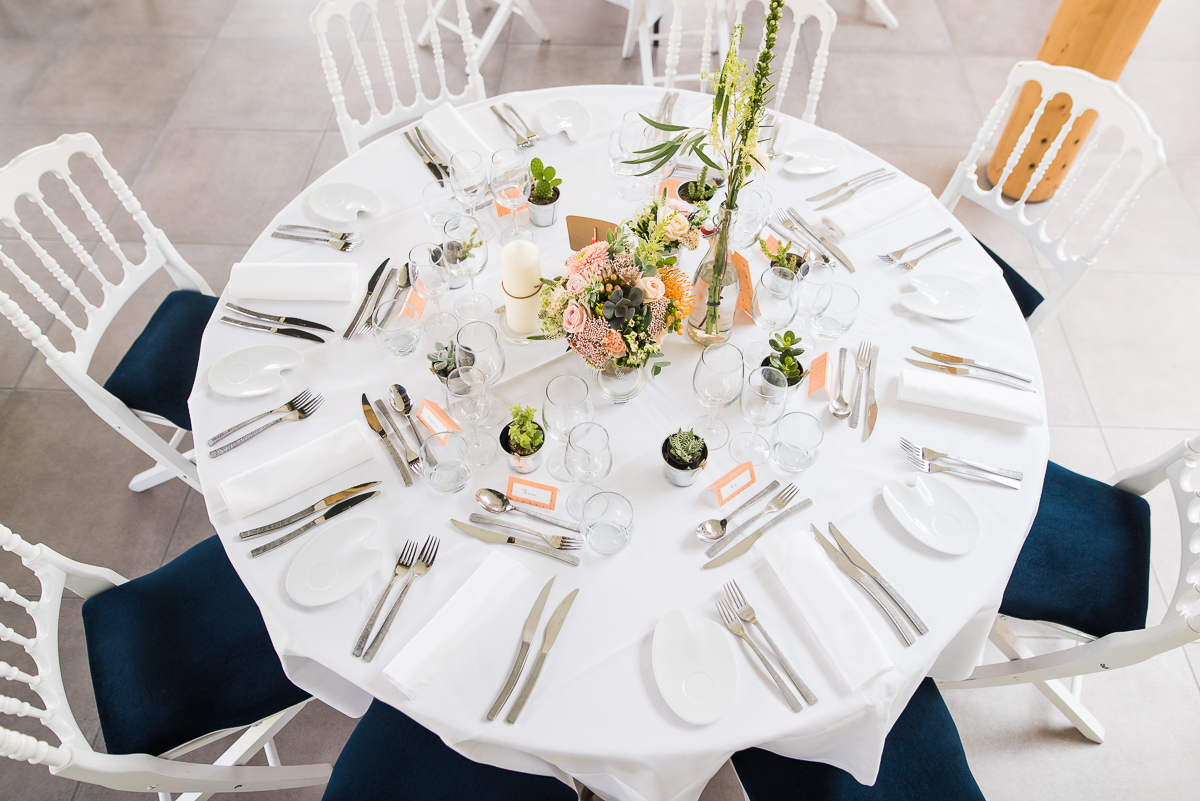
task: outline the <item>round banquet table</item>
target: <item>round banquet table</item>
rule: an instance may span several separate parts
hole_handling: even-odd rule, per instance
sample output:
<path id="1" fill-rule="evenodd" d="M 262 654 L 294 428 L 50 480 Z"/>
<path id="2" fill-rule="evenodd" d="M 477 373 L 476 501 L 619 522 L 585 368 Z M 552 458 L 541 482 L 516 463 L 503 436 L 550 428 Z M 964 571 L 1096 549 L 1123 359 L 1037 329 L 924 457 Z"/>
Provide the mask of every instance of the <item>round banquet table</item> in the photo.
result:
<path id="1" fill-rule="evenodd" d="M 245 331 L 211 321 L 205 333 L 191 409 L 196 442 L 309 387 L 325 395 L 324 408 L 302 423 L 287 423 L 214 461 L 198 448 L 198 467 L 211 520 L 241 578 L 257 603 L 289 678 L 316 697 L 351 716 L 362 715 L 373 697 L 395 706 L 474 760 L 522 771 L 575 778 L 603 796 L 622 801 L 693 801 L 732 752 L 755 746 L 844 768 L 866 785 L 874 782 L 886 734 L 923 677 L 964 678 L 978 661 L 1013 565 L 1038 507 L 1048 450 L 1048 429 L 897 401 L 898 376 L 911 344 L 977 358 L 1034 373 L 1040 399 L 1043 386 L 1030 333 L 998 269 L 952 215 L 930 198 L 928 208 L 841 244 L 858 272 L 837 271 L 863 297 L 858 320 L 846 336 L 818 347 L 855 349 L 862 338 L 878 344 L 878 422 L 871 438 L 829 417 L 822 394 L 795 393 L 788 407 L 820 416 L 826 431 L 817 464 L 796 477 L 759 466 L 755 491 L 773 478 L 794 481 L 813 506 L 763 537 L 748 554 L 716 570 L 699 570 L 706 557 L 692 529 L 719 509 L 705 486 L 735 466 L 727 447 L 715 452 L 697 484 L 683 490 L 666 484 L 659 448 L 664 437 L 703 412 L 690 385 L 700 349 L 681 336 L 669 336 L 662 346 L 671 365 L 628 404 L 616 406 L 592 391 L 596 419 L 610 432 L 615 465 L 601 486 L 627 495 L 635 507 L 634 535 L 625 550 L 609 558 L 584 550 L 577 568 L 514 547 L 502 550 L 530 572 L 511 602 L 500 608 L 412 700 L 382 675 L 389 662 L 496 548 L 461 533 L 448 522 L 476 512 L 475 488 L 508 486 L 504 454 L 476 471 L 467 491 L 443 497 L 419 478 L 406 489 L 378 439 L 371 438 L 376 457 L 274 506 L 235 522 L 217 487 L 221 482 L 353 421 L 364 428 L 359 393 L 380 399 L 398 381 L 414 396 L 444 403 L 442 388 L 426 367 L 427 340 L 411 357 L 391 357 L 368 335 L 342 340 L 367 278 L 384 258 L 403 261 L 412 245 L 435 238 L 421 210 L 421 191 L 431 176 L 397 130 L 339 163 L 283 209 L 246 254 L 245 262 L 338 262 L 358 264 L 358 295 L 353 303 L 245 301 L 253 308 L 322 321 L 337 330 L 324 345 Z M 762 555 L 764 547 L 832 519 L 922 615 L 930 631 L 907 648 L 868 596 L 838 573 L 896 666 L 851 692 L 831 665 Z M 736 700 L 724 718 L 708 726 L 689 725 L 670 711 L 654 683 L 650 655 L 654 625 L 667 610 L 682 609 L 694 626 L 717 618 L 713 602 L 729 579 L 735 579 L 820 702 L 793 714 L 752 655 L 738 642 Z M 575 86 L 516 93 L 460 108 L 462 115 L 491 147 L 511 147 L 512 139 L 487 107 L 507 99 L 530 120 L 550 100 L 569 97 L 585 103 L 593 116 L 590 132 L 577 143 L 558 133 L 528 151 L 557 168 L 564 180 L 556 225 L 535 230 L 545 276 L 561 274 L 568 251 L 566 214 L 616 221 L 629 218 L 639 205 L 619 199 L 607 158 L 608 135 L 631 107 L 654 114 L 664 90 L 637 86 Z M 305 539 L 252 561 L 238 531 L 272 522 L 332 492 L 369 480 L 382 480 L 382 495 L 345 516 L 377 519 L 376 544 L 390 554 L 366 583 L 341 601 L 312 609 L 297 605 L 287 594 L 284 577 Z M 977 546 L 965 556 L 945 556 L 918 543 L 893 519 L 880 498 L 883 481 L 912 477 L 897 443 L 900 436 L 1024 471 L 1019 492 L 969 479 L 948 479 L 976 510 L 983 530 Z M 918 267 L 967 277 L 987 296 L 984 310 L 964 322 L 941 322 L 909 313 L 896 301 L 910 274 L 873 257 L 947 225 L 967 241 Z M 581 590 L 530 701 L 516 725 L 484 718 L 510 668 L 525 616 L 546 579 L 558 576 L 542 621 L 573 587 Z M 363 184 L 381 196 L 383 210 L 358 222 L 365 244 L 352 254 L 268 237 L 279 223 L 337 228 L 314 215 L 306 200 L 315 187 L 337 180 Z M 349 653 L 405 539 L 442 538 L 437 563 L 408 597 L 375 661 L 367 663 Z M 256 344 L 286 344 L 303 353 L 304 365 L 284 373 L 285 388 L 252 400 L 225 398 L 210 389 L 205 376 L 217 359 Z M 512 402 L 541 407 L 545 384 L 556 374 L 589 375 L 582 361 L 556 342 L 505 346 L 507 367 L 497 390 Z M 882 160 L 845 140 L 849 163 L 824 177 L 791 177 L 775 163 L 764 180 L 777 206 L 802 205 L 802 198 L 880 165 Z M 684 122 L 703 120 L 712 97 L 684 91 L 673 117 Z M 475 284 L 499 303 L 499 248 L 493 238 L 488 265 Z M 836 135 L 789 117 L 779 141 Z M 762 341 L 767 336 L 739 313 L 734 344 Z M 719 413 L 734 432 L 747 429 L 735 404 Z M 689 276 L 703 254 L 695 250 L 680 259 Z M 757 277 L 767 260 L 754 248 L 749 269 Z M 557 485 L 544 467 L 528 478 Z M 493 229 L 507 223 L 486 212 Z"/>

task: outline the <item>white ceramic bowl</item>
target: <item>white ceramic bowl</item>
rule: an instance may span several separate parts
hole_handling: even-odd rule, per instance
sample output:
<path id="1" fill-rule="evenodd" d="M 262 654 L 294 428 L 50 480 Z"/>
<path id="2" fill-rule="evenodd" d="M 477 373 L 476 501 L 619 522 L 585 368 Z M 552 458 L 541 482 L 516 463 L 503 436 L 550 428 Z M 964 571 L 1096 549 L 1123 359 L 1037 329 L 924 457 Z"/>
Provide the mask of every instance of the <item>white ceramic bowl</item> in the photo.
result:
<path id="1" fill-rule="evenodd" d="M 913 277 L 910 282 L 915 291 L 900 293 L 899 302 L 910 310 L 922 315 L 943 320 L 962 320 L 973 316 L 983 309 L 985 302 L 983 294 L 971 284 L 953 276 L 932 273 Z"/>
<path id="2" fill-rule="evenodd" d="M 920 542 L 940 552 L 953 555 L 966 554 L 976 547 L 980 534 L 980 524 L 977 516 L 966 500 L 946 483 L 933 476 L 918 473 L 915 477 L 915 486 L 910 487 L 896 480 L 886 480 L 883 489 L 883 497 L 887 507 L 905 529 Z"/>
<path id="3" fill-rule="evenodd" d="M 207 377 L 210 387 L 219 394 L 229 397 L 241 398 L 256 397 L 272 393 L 285 387 L 282 371 L 300 366 L 304 360 L 302 355 L 292 348 L 281 345 L 260 345 L 237 351 L 224 357 L 211 367 Z"/>

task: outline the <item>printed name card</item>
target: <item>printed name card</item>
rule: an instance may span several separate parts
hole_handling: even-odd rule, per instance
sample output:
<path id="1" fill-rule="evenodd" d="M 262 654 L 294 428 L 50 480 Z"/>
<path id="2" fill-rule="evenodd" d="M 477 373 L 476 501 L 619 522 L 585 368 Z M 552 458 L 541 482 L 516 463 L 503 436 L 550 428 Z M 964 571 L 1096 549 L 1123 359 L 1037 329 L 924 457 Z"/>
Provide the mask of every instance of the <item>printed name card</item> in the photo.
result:
<path id="1" fill-rule="evenodd" d="M 404 314 L 411 317 L 418 319 L 422 317 L 427 304 L 426 293 L 426 287 L 420 280 L 414 281 L 413 290 L 409 292 L 404 300 L 412 309 L 405 309 Z"/>
<path id="2" fill-rule="evenodd" d="M 509 476 L 506 494 L 508 498 L 515 502 L 529 505 L 549 510 L 555 510 L 558 489 L 553 486 L 538 483 L 513 476 Z"/>
<path id="3" fill-rule="evenodd" d="M 423 398 L 416 412 L 417 419 L 434 435 L 441 435 L 451 431 L 461 432 L 461 429 L 439 405 Z"/>
<path id="4" fill-rule="evenodd" d="M 829 352 L 827 351 L 819 356 L 813 359 L 810 365 L 810 369 L 808 395 L 810 396 L 827 387 L 829 376 Z"/>
<path id="5" fill-rule="evenodd" d="M 748 260 L 739 253 L 734 252 L 732 259 L 739 278 L 739 294 L 737 302 L 737 308 L 742 310 L 747 316 L 752 318 L 752 304 L 754 288 L 754 284 L 750 274 Z"/>
<path id="6" fill-rule="evenodd" d="M 752 462 L 747 462 L 739 465 L 706 488 L 715 492 L 718 505 L 723 506 L 757 481 Z"/>
<path id="7" fill-rule="evenodd" d="M 680 180 L 672 179 L 666 179 L 659 184 L 655 191 L 656 197 L 661 197 L 664 190 L 667 190 L 669 199 L 679 199 L 678 190 L 682 183 Z"/>

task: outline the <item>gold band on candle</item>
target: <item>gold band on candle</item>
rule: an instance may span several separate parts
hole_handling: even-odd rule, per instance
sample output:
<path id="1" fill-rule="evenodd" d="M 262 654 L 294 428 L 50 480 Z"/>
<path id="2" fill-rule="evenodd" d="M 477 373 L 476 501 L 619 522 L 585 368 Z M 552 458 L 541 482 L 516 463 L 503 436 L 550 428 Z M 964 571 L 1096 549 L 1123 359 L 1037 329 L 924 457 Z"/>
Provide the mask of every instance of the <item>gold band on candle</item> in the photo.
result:
<path id="1" fill-rule="evenodd" d="M 524 296 L 514 296 L 508 292 L 502 281 L 502 291 L 510 298 L 514 300 L 522 300 L 531 298 L 539 294 L 542 289 L 539 285 L 531 294 Z"/>

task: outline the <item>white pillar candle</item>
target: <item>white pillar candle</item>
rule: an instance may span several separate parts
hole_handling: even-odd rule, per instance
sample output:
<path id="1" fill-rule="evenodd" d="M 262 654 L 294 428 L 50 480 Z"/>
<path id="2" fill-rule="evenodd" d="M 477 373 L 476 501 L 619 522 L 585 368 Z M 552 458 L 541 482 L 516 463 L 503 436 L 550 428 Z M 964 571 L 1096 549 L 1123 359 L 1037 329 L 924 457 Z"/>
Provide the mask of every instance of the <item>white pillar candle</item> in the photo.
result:
<path id="1" fill-rule="evenodd" d="M 541 286 L 540 250 L 533 243 L 523 240 L 516 240 L 504 246 L 501 252 L 501 268 L 503 287 L 506 297 L 506 320 L 509 327 L 517 333 L 532 334 L 539 329 L 538 314 L 540 304 L 538 296 Z"/>

